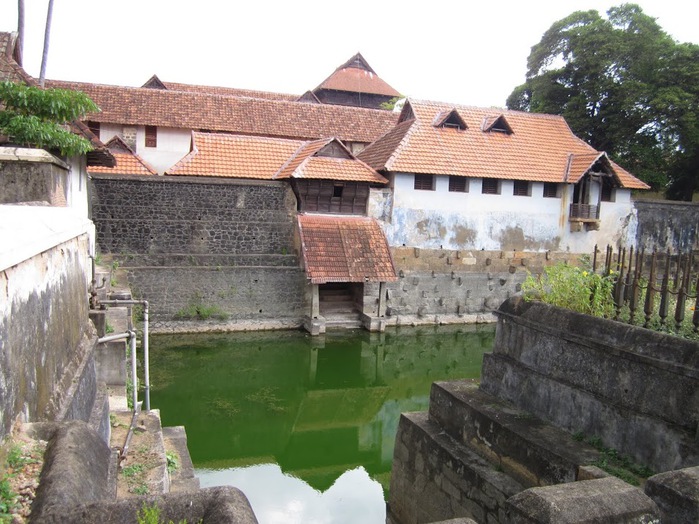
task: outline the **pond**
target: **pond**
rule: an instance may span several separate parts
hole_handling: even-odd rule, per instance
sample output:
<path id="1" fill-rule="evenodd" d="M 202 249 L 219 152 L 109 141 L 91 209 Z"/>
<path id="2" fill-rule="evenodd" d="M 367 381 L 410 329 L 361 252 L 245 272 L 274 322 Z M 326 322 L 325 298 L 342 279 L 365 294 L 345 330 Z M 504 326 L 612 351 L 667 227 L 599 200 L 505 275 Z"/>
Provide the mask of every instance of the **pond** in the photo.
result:
<path id="1" fill-rule="evenodd" d="M 151 406 L 160 409 L 163 425 L 185 425 L 188 437 L 188 446 L 202 486 L 235 485 L 247 495 L 260 523 L 383 523 L 398 419 L 401 412 L 427 410 L 432 381 L 479 377 L 483 353 L 490 350 L 494 336 L 494 325 L 394 328 L 380 334 L 363 331 L 338 331 L 314 338 L 301 331 L 284 331 L 205 335 L 153 336 L 151 342 Z"/>

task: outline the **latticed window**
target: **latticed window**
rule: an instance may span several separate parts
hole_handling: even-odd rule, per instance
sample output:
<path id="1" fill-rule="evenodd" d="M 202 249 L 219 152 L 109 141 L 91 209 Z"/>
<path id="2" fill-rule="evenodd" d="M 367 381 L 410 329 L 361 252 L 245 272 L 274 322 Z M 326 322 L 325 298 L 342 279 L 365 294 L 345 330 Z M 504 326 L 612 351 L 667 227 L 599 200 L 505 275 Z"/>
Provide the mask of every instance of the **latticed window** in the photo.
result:
<path id="1" fill-rule="evenodd" d="M 157 147 L 157 126 L 145 126 L 145 147 Z"/>
<path id="2" fill-rule="evenodd" d="M 427 190 L 431 191 L 434 190 L 434 176 L 432 175 L 419 174 L 415 174 L 414 187 L 415 190 Z"/>
<path id="3" fill-rule="evenodd" d="M 449 192 L 468 192 L 468 178 L 464 177 L 449 175 Z"/>
<path id="4" fill-rule="evenodd" d="M 519 180 L 515 180 L 513 188 L 513 196 L 530 196 L 530 185 L 529 181 Z"/>
<path id="5" fill-rule="evenodd" d="M 550 182 L 545 182 L 543 189 L 543 197 L 548 198 L 558 198 L 558 184 Z"/>
<path id="6" fill-rule="evenodd" d="M 500 194 L 500 183 L 499 179 L 488 178 L 484 178 L 482 181 L 482 194 Z"/>

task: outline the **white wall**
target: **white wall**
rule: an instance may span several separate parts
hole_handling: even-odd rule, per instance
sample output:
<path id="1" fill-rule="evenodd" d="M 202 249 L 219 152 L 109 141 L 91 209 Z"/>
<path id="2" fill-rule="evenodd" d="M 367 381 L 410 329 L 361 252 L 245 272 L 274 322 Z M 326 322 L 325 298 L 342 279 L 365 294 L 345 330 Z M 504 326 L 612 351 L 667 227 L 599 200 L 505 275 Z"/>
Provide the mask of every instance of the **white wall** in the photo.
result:
<path id="1" fill-rule="evenodd" d="M 191 142 L 191 130 L 178 128 L 157 127 L 157 147 L 145 147 L 145 126 L 136 126 L 136 134 L 137 132 L 135 151 L 139 155 L 161 174 L 162 174 L 190 152 Z M 100 140 L 106 143 L 116 135 L 123 138 L 124 125 L 106 124 L 100 124 Z"/>
<path id="2" fill-rule="evenodd" d="M 513 196 L 513 181 L 500 180 L 500 195 L 481 194 L 482 180 L 478 178 L 469 179 L 468 193 L 448 192 L 448 176 L 436 176 L 434 191 L 414 190 L 414 175 L 409 173 L 394 173 L 391 178 L 394 189 L 392 219 L 383 223 L 390 245 L 397 246 L 403 245 L 428 248 L 544 251 L 548 250 L 582 252 L 590 252 L 596 245 L 619 240 L 621 227 L 632 219 L 628 216 L 633 213 L 628 190 L 617 190 L 616 203 L 603 202 L 601 210 L 601 227 L 599 231 L 587 231 L 585 227 L 578 233 L 571 233 L 567 210 L 572 197 L 573 186 L 561 187 L 561 196 L 556 198 L 543 198 L 543 183 L 531 183 L 531 196 Z"/>

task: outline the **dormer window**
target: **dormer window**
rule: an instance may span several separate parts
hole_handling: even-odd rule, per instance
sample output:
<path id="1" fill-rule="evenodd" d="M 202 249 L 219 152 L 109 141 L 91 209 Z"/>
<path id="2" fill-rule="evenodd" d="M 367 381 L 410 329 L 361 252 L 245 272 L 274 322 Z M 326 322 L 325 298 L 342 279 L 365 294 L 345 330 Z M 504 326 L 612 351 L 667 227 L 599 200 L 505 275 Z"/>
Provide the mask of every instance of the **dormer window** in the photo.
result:
<path id="1" fill-rule="evenodd" d="M 513 133 L 514 131 L 505 118 L 504 115 L 500 115 L 496 117 L 486 117 L 483 122 L 482 127 L 483 132 L 496 132 L 503 133 L 508 135 Z"/>
<path id="2" fill-rule="evenodd" d="M 443 113 L 438 114 L 434 124 L 436 128 L 437 127 L 445 128 L 449 129 L 466 130 L 468 127 L 463 119 L 455 109 L 451 110 L 442 112 Z"/>

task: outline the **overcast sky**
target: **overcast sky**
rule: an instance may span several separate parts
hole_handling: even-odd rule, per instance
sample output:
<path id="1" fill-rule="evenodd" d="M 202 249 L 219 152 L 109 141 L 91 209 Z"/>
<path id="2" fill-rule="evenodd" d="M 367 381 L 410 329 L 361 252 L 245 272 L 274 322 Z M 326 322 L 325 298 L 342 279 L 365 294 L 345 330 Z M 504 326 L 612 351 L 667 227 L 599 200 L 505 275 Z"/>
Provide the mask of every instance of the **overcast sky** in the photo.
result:
<path id="1" fill-rule="evenodd" d="M 481 106 L 503 106 L 511 90 L 524 81 L 528 52 L 552 23 L 577 10 L 594 9 L 604 13 L 617 2 L 594 0 L 561 0 L 411 1 L 356 0 L 343 2 L 321 1 L 263 1 L 249 2 L 202 0 L 184 3 L 171 0 L 55 0 L 46 78 L 135 86 L 141 86 L 153 73 L 165 81 L 234 87 L 299 94 L 317 86 L 340 65 L 360 51 L 379 76 L 408 97 Z M 638 0 L 638 4 L 678 41 L 699 43 L 699 3 L 695 0 Z M 26 22 L 24 66 L 30 75 L 39 76 L 48 0 L 25 0 Z M 0 31 L 17 30 L 17 0 L 0 0 Z"/>

